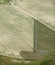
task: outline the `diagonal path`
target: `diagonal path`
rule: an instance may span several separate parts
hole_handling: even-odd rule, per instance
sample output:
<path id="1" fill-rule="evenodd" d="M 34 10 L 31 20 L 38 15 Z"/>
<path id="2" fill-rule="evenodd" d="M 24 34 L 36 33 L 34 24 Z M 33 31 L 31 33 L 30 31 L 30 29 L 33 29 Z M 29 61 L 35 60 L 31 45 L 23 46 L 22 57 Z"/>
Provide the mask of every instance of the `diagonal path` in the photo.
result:
<path id="1" fill-rule="evenodd" d="M 54 28 L 50 26 L 44 22 L 42 21 L 44 20 L 42 20 L 37 17 L 36 17 L 23 9 L 13 4 L 10 4 L 17 10 L 19 10 L 23 13 L 37 20 L 48 27 L 49 28 L 55 31 L 55 28 Z"/>

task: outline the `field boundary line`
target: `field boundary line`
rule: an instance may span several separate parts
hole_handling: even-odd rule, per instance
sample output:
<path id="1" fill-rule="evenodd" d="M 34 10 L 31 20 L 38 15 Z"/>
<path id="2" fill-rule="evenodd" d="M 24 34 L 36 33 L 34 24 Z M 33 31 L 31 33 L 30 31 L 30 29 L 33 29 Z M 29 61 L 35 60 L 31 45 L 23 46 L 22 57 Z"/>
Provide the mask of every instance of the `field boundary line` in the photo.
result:
<path id="1" fill-rule="evenodd" d="M 42 21 L 44 20 L 41 20 L 38 18 L 34 16 L 28 12 L 27 12 L 23 9 L 22 8 L 17 6 L 13 4 L 10 4 L 17 9 L 18 10 L 19 10 L 29 16 L 37 20 L 46 26 L 54 31 L 55 31 L 55 28 L 54 28 L 50 26 L 44 22 Z"/>

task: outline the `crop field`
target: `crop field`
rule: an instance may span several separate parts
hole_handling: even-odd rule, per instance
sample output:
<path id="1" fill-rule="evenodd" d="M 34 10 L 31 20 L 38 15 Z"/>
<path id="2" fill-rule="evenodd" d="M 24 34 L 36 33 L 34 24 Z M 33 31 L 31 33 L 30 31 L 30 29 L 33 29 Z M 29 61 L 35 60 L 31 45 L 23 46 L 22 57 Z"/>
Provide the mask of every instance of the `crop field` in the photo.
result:
<path id="1" fill-rule="evenodd" d="M 48 52 L 55 51 L 55 31 L 52 30 L 38 21 L 36 19 L 35 21 L 35 44 L 37 44 L 37 49 L 42 50 L 40 49 L 45 50 L 49 51 Z M 50 51 L 50 50 L 51 50 L 52 51 Z"/>
<path id="2" fill-rule="evenodd" d="M 55 4 L 54 0 L 41 0 L 43 1 L 39 0 L 33 0 L 35 1 L 31 0 L 15 0 L 15 4 L 16 6 L 21 8 L 30 14 L 31 17 L 33 17 L 33 19 L 35 22 L 34 26 L 35 28 L 35 33 L 34 31 L 35 40 L 34 38 L 35 44 L 35 49 L 38 50 L 36 49 L 41 50 L 42 49 L 43 51 L 44 49 L 49 51 L 52 50 L 50 51 L 55 51 L 55 40 L 54 42 L 55 38 L 55 13 L 54 6 L 55 6 L 54 2 Z M 46 26 L 44 25 L 47 24 Z M 43 23 L 43 24 L 42 25 L 42 23 Z M 52 31 L 52 29 L 53 29 L 53 30 Z"/>
<path id="3" fill-rule="evenodd" d="M 35 16 L 35 18 L 37 14 L 39 18 L 40 16 L 40 18 L 43 17 L 42 19 L 45 19 L 43 20 L 44 22 L 47 21 L 51 21 L 50 22 L 50 25 L 49 22 L 46 22 L 47 23 L 53 28 L 54 28 L 55 29 L 54 23 L 55 24 L 54 22 L 54 17 L 51 17 L 53 14 L 53 12 L 49 12 L 49 13 L 47 12 L 48 8 L 45 12 L 42 8 L 42 11 L 43 10 L 41 14 L 41 15 L 35 13 L 35 12 L 33 12 L 34 11 L 35 11 L 39 12 L 37 10 L 33 9 L 32 12 L 31 11 L 30 9 L 32 9 L 32 8 L 27 7 L 27 10 L 26 7 L 24 7 L 25 6 L 22 1 L 21 5 L 22 4 L 21 6 L 17 7 L 19 6 L 16 4 L 20 1 L 17 0 L 17 3 L 16 2 L 14 6 L 11 4 L 9 5 L 6 4 L 6 5 L 1 4 L 3 5 L 0 5 L 0 55 L 4 55 L 17 58 L 25 58 L 27 54 L 28 56 L 27 55 L 28 58 L 33 56 L 33 53 L 31 56 L 31 51 L 32 53 L 35 49 L 36 52 L 39 51 L 42 52 L 40 53 L 38 52 L 37 55 L 39 56 L 43 55 L 41 53 L 43 52 L 47 51 L 48 53 L 53 52 L 51 53 L 55 52 L 55 31 L 51 29 L 43 24 L 38 20 L 37 19 L 27 15 L 28 13 L 27 14 L 24 12 L 23 12 L 24 10 L 27 11 L 29 10 L 29 14 L 30 13 L 34 15 L 35 14 L 36 14 Z M 27 53 L 23 56 L 25 57 L 21 57 L 23 51 L 30 52 L 30 56 L 29 55 L 29 53 Z M 46 17 L 43 16 L 43 14 L 44 16 L 47 11 Z M 50 20 L 49 19 L 48 17 L 50 14 Z M 23 8 L 21 9 L 20 9 L 22 6 L 23 5 Z M 41 10 L 39 9 L 38 9 L 40 13 Z M 30 2 L 26 2 L 30 4 L 31 0 Z M 35 43 L 35 47 L 34 49 L 34 45 Z M 15 7 L 16 5 L 18 6 L 16 7 Z M 51 9 L 50 7 L 49 11 Z M 23 11 L 20 10 L 24 9 L 23 10 Z M 52 21 L 53 19 L 53 22 L 51 22 Z M 21 56 L 20 54 L 21 51 Z M 46 18 L 47 16 L 47 20 Z M 20 2 L 19 4 L 20 5 Z M 52 26 L 53 24 L 53 27 Z M 52 18 L 52 20 L 51 19 Z"/>
<path id="4" fill-rule="evenodd" d="M 11 5 L 0 5 L 0 51 L 3 51 L 1 52 L 9 54 L 13 55 L 11 54 L 18 55 L 18 52 L 20 52 L 20 50 L 25 51 L 33 51 L 33 21 L 32 23 L 33 19 L 32 18 L 27 16 L 19 11 L 15 10 Z"/>
<path id="5" fill-rule="evenodd" d="M 32 14 L 34 18 L 45 24 L 49 26 L 55 30 L 55 0 L 15 0 L 15 4 L 16 6 L 21 8 L 26 11 L 30 13 L 28 14 Z"/>

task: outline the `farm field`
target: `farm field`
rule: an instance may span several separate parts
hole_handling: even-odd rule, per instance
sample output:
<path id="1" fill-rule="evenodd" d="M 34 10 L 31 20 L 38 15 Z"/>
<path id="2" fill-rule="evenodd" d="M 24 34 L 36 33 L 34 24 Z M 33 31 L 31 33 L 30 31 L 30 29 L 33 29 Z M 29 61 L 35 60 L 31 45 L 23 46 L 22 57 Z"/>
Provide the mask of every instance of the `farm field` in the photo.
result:
<path id="1" fill-rule="evenodd" d="M 30 13 L 28 14 L 32 14 L 32 18 L 33 17 L 42 23 L 55 30 L 55 0 L 15 0 L 15 4 L 16 6 L 21 8 L 26 11 Z"/>
<path id="2" fill-rule="evenodd" d="M 41 6 L 42 10 L 39 8 L 40 6 L 37 7 L 38 10 L 33 9 L 33 10 L 31 9 L 34 8 L 34 6 L 33 6 L 29 8 L 30 4 L 31 5 L 35 5 L 32 3 L 34 1 L 30 0 L 31 1 L 28 0 L 27 3 L 29 3 L 29 7 L 26 3 L 25 5 L 26 1 L 24 0 L 25 1 L 21 1 L 23 2 L 18 4 L 20 5 L 19 8 L 17 4 L 19 2 L 18 0 L 16 1 L 14 6 L 12 4 L 10 5 L 5 4 L 7 5 L 0 5 L 0 55 L 4 55 L 17 58 L 22 58 L 27 59 L 25 58 L 26 56 L 21 57 L 23 51 L 29 52 L 25 54 L 29 55 L 27 54 L 31 53 L 30 54 L 32 58 L 31 52 L 33 52 L 34 48 L 34 43 L 35 45 L 35 50 L 37 53 L 38 57 L 41 56 L 43 56 L 42 53 L 43 52 L 47 51 L 48 53 L 52 52 L 51 53 L 55 52 L 55 25 L 54 20 L 55 20 L 54 17 L 55 16 L 54 13 L 55 13 L 53 9 L 52 11 L 53 8 L 48 9 L 47 10 L 47 6 L 43 4 L 42 6 L 44 5 L 46 8 L 46 9 L 43 10 L 43 9 Z M 28 16 L 26 13 L 21 11 L 22 9 L 31 14 L 32 14 L 32 16 Z M 51 29 L 47 26 L 46 26 L 39 21 L 41 21 L 44 20 L 42 21 L 48 24 L 46 25 L 49 25 L 52 29 Z M 50 2 L 48 7 L 50 7 L 51 2 Z M 39 2 L 40 0 L 39 1 L 37 0 L 39 4 Z M 27 6 L 27 7 L 25 6 L 26 4 Z M 17 7 L 13 7 L 15 6 L 17 6 Z M 27 55 L 28 59 L 30 56 L 28 57 Z M 40 51 L 41 53 L 38 52 Z M 50 18 L 49 16 L 50 14 Z M 52 30 L 53 28 L 54 30 Z M 21 52 L 21 56 L 20 54 Z M 33 16 L 35 17 L 32 17 Z M 43 20 L 40 20 L 41 19 Z M 44 54 L 45 56 L 45 53 Z"/>
<path id="3" fill-rule="evenodd" d="M 55 51 L 55 31 L 52 30 L 38 21 L 39 20 L 35 20 L 35 44 L 37 44 L 37 49 L 42 50 L 40 49 L 45 50 L 49 51 L 48 52 Z M 52 51 L 50 51 L 50 50 L 51 50 Z"/>
<path id="4" fill-rule="evenodd" d="M 15 55 L 19 55 L 18 52 L 19 54 L 20 50 L 27 51 L 33 51 L 33 23 L 34 25 L 33 20 L 32 18 L 27 16 L 19 11 L 16 10 L 12 7 L 14 6 L 8 5 L 0 5 L 0 51 L 3 52 L 6 56 L 6 52 L 8 56 L 9 53 L 10 55 L 14 54 L 15 57 Z"/>

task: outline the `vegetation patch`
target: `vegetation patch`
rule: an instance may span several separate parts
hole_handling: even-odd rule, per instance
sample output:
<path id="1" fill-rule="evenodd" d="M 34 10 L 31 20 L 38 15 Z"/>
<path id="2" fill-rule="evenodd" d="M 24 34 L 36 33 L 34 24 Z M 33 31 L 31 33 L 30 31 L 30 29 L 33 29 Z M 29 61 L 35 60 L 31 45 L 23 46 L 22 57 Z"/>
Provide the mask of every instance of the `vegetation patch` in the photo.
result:
<path id="1" fill-rule="evenodd" d="M 20 63 L 18 59 L 17 59 L 4 56 L 0 55 L 0 65 L 55 65 L 55 61 L 52 59 L 44 59 L 40 61 L 41 60 L 30 61 L 32 62 L 24 62 L 20 60 L 21 61 Z M 16 60 L 15 61 L 17 60 L 17 62 L 12 62 L 12 60 Z M 25 59 L 24 61 L 26 61 Z"/>
<path id="2" fill-rule="evenodd" d="M 13 0 L 0 0 L 0 4 L 11 4 L 9 3 Z"/>

